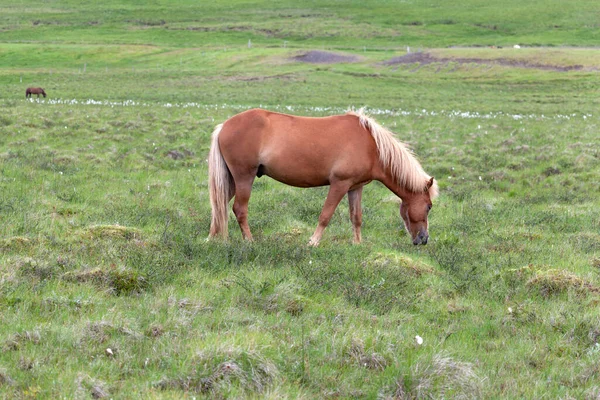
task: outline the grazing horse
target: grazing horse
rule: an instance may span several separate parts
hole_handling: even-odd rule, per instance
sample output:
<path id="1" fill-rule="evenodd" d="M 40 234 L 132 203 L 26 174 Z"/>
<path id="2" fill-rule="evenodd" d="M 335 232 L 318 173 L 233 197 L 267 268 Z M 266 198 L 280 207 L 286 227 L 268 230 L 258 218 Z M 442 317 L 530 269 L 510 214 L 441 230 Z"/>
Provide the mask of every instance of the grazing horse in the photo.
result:
<path id="1" fill-rule="evenodd" d="M 36 88 L 27 88 L 26 91 L 26 98 L 28 98 L 32 96 L 33 94 L 37 94 L 38 99 L 41 93 L 45 99 L 46 95 L 46 94 L 43 88 L 38 88 L 40 87 Z"/>
<path id="2" fill-rule="evenodd" d="M 361 111 L 321 118 L 303 117 L 272 112 L 260 109 L 252 109 L 236 115 L 216 127 L 212 135 L 212 142 L 209 154 L 209 184 L 212 218 L 209 237 L 228 237 L 228 204 L 235 195 L 233 210 L 245 239 L 252 240 L 247 218 L 249 200 L 254 179 L 266 175 L 282 183 L 303 188 L 329 185 L 329 191 L 320 215 L 317 227 L 308 244 L 318 246 L 323 233 L 340 201 L 348 193 L 350 217 L 353 225 L 354 243 L 360 243 L 362 218 L 361 199 L 363 186 L 374 180 L 380 181 L 401 199 L 400 214 L 414 244 L 426 244 L 428 240 L 428 214 L 432 206 L 432 200 L 438 193 L 437 184 L 432 177 L 426 174 L 412 152 L 391 133 Z"/>

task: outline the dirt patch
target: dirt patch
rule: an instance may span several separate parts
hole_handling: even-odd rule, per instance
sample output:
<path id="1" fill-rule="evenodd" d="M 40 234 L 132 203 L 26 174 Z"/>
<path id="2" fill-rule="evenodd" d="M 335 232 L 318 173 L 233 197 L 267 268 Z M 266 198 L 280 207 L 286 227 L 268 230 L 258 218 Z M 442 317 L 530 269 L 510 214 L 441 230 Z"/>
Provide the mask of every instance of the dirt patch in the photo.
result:
<path id="1" fill-rule="evenodd" d="M 580 65 L 561 66 L 546 64 L 533 63 L 525 61 L 505 58 L 490 59 L 472 58 L 437 58 L 428 53 L 422 52 L 411 53 L 385 61 L 381 64 L 388 65 L 417 64 L 424 65 L 439 63 L 446 63 L 471 64 L 496 65 L 520 68 L 546 70 L 564 72 L 576 70 L 583 70 L 584 66 Z"/>
<path id="2" fill-rule="evenodd" d="M 359 57 L 352 55 L 345 55 L 334 53 L 322 51 L 309 51 L 309 52 L 293 57 L 292 59 L 299 62 L 321 64 L 344 63 L 350 63 L 359 61 Z"/>

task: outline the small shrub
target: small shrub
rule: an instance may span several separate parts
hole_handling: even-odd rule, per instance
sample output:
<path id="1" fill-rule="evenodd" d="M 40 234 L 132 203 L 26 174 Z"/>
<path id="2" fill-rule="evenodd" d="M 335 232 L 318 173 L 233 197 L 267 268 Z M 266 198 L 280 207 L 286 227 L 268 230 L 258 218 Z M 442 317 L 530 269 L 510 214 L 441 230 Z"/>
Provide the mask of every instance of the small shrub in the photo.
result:
<path id="1" fill-rule="evenodd" d="M 465 292 L 475 283 L 481 278 L 481 257 L 475 254 L 469 249 L 467 244 L 453 239 L 447 239 L 439 242 L 427 249 L 432 258 L 438 263 L 441 269 L 448 273 L 448 277 L 451 282 L 459 292 Z"/>

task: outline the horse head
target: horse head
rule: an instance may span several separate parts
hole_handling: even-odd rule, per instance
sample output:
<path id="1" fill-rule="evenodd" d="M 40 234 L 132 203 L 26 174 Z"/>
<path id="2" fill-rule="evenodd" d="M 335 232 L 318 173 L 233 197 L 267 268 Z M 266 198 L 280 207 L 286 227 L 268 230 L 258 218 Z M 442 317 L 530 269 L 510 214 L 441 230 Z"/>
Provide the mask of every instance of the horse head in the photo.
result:
<path id="1" fill-rule="evenodd" d="M 400 214 L 405 224 L 406 229 L 410 233 L 414 245 L 426 245 L 429 237 L 428 232 L 428 214 L 432 207 L 432 197 L 435 197 L 436 189 L 430 190 L 434 184 L 434 178 L 432 177 L 426 182 L 426 189 L 422 192 L 405 194 L 402 198 L 402 202 L 400 206 Z"/>

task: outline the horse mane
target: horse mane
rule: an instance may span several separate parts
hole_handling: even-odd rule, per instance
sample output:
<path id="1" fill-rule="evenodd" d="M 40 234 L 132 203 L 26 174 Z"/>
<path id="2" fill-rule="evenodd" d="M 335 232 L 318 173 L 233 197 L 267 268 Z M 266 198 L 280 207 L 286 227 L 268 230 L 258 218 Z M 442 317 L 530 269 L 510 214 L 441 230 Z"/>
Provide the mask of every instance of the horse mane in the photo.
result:
<path id="1" fill-rule="evenodd" d="M 377 123 L 374 119 L 365 113 L 364 108 L 362 108 L 357 111 L 349 111 L 348 114 L 357 116 L 361 125 L 370 132 L 376 143 L 381 164 L 390 170 L 393 178 L 397 181 L 399 185 L 412 192 L 423 192 L 427 190 L 427 183 L 431 178 L 423 169 L 421 165 L 412 152 L 406 145 L 397 139 L 393 133 Z M 429 189 L 429 194 L 432 199 L 438 196 L 438 185 L 434 178 L 433 184 Z"/>

